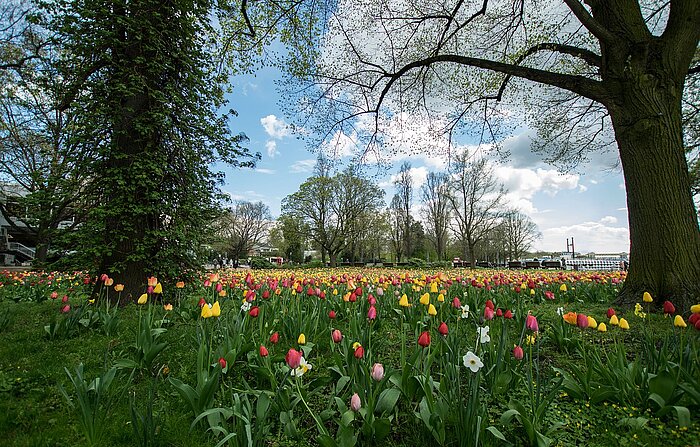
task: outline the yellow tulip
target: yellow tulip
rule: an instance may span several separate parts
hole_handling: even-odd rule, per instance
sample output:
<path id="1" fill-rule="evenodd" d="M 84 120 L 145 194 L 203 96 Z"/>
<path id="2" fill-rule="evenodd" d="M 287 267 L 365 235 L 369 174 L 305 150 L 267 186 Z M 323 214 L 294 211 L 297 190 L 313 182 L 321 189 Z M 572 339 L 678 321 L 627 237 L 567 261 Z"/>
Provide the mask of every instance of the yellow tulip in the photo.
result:
<path id="1" fill-rule="evenodd" d="M 165 304 L 163 307 L 165 311 L 172 311 L 173 309 L 173 308 L 172 304 Z"/>
<path id="2" fill-rule="evenodd" d="M 601 322 L 598 326 L 597 329 L 599 332 L 606 332 L 607 330 L 606 324 Z"/>
<path id="3" fill-rule="evenodd" d="M 114 290 L 117 292 L 122 292 L 124 289 L 124 285 L 122 284 L 117 284 L 114 286 Z"/>
<path id="4" fill-rule="evenodd" d="M 437 298 L 438 302 L 443 302 L 445 301 L 444 294 L 440 293 Z"/>
<path id="5" fill-rule="evenodd" d="M 205 319 L 212 317 L 212 310 L 209 305 L 205 303 L 202 307 L 201 312 L 201 317 Z"/>
<path id="6" fill-rule="evenodd" d="M 305 334 L 301 333 L 298 337 L 298 344 L 303 345 L 307 342 L 306 341 Z"/>
<path id="7" fill-rule="evenodd" d="M 226 290 L 224 289 L 222 289 L 222 290 L 218 292 L 218 296 L 221 297 L 225 297 L 227 294 Z"/>
<path id="8" fill-rule="evenodd" d="M 399 301 L 399 305 L 403 307 L 410 307 L 410 305 L 408 301 L 407 296 L 406 294 L 403 294 L 400 299 Z"/>
<path id="9" fill-rule="evenodd" d="M 430 302 L 430 297 L 429 293 L 426 293 L 422 295 L 419 301 L 420 303 L 424 305 L 428 305 Z"/>
<path id="10" fill-rule="evenodd" d="M 185 283 L 182 281 L 178 281 L 176 284 L 176 288 L 181 289 L 185 287 Z"/>
<path id="11" fill-rule="evenodd" d="M 619 324 L 619 321 L 617 316 L 616 315 L 612 315 L 609 322 L 610 324 L 615 326 Z"/>
<path id="12" fill-rule="evenodd" d="M 567 287 L 565 283 L 562 283 L 559 288 L 560 292 L 567 292 Z"/>
<path id="13" fill-rule="evenodd" d="M 430 304 L 428 308 L 428 314 L 432 316 L 438 315 L 437 314 L 437 312 L 435 306 L 432 304 Z"/>
<path id="14" fill-rule="evenodd" d="M 145 304 L 146 304 L 148 296 L 145 293 L 141 295 L 138 300 L 138 304 L 142 305 Z"/>
<path id="15" fill-rule="evenodd" d="M 698 304 L 691 306 L 690 309 L 692 313 L 700 313 L 700 304 Z"/>
<path id="16" fill-rule="evenodd" d="M 157 294 L 161 294 L 162 292 L 162 287 L 161 283 L 157 283 L 153 290 L 153 293 Z"/>
<path id="17" fill-rule="evenodd" d="M 430 291 L 430 293 L 437 293 L 438 291 L 438 287 L 436 282 L 431 282 Z"/>
<path id="18" fill-rule="evenodd" d="M 530 289 L 530 294 L 531 296 L 535 295 L 536 291 L 535 293 L 535 289 Z"/>
<path id="19" fill-rule="evenodd" d="M 215 317 L 219 317 L 221 313 L 220 305 L 218 301 L 217 301 L 212 305 L 211 312 L 211 316 Z"/>
<path id="20" fill-rule="evenodd" d="M 599 325 L 598 324 L 594 318 L 590 316 L 588 316 L 588 327 L 591 328 L 595 328 Z"/>
<path id="21" fill-rule="evenodd" d="M 648 292 L 644 292 L 643 297 L 643 301 L 648 303 L 653 302 L 653 299 L 650 293 Z"/>
<path id="22" fill-rule="evenodd" d="M 688 327 L 681 315 L 676 315 L 674 319 L 674 326 L 682 328 Z"/>
<path id="23" fill-rule="evenodd" d="M 619 323 L 619 327 L 624 330 L 628 330 L 630 327 L 626 319 L 624 318 L 620 318 Z"/>

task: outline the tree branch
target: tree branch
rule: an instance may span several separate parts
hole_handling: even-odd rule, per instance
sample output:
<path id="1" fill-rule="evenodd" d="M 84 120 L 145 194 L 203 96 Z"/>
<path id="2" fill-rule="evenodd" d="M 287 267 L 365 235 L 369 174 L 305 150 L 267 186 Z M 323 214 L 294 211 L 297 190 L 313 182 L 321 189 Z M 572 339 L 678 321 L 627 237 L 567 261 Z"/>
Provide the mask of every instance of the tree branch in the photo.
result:
<path id="1" fill-rule="evenodd" d="M 564 2 L 581 23 L 587 29 L 598 39 L 607 43 L 612 43 L 616 38 L 592 16 L 578 0 L 564 0 Z"/>

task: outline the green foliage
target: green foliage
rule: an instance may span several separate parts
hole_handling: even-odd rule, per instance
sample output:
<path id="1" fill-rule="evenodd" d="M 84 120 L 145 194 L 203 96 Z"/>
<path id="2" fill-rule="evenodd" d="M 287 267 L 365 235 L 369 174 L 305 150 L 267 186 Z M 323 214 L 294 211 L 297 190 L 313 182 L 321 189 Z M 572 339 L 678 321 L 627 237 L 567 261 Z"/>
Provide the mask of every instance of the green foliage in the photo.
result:
<path id="1" fill-rule="evenodd" d="M 259 257 L 252 257 L 250 263 L 250 267 L 253 269 L 271 269 L 277 267 L 265 258 Z"/>

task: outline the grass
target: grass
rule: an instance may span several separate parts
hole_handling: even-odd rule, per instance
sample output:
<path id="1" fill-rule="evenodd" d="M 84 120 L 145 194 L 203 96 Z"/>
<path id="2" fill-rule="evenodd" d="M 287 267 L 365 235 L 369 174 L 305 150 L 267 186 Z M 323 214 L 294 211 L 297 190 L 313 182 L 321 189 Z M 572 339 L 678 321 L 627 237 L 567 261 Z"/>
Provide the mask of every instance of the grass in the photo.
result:
<path id="1" fill-rule="evenodd" d="M 81 362 L 88 382 L 107 371 L 118 359 L 128 356 L 138 328 L 140 308 L 132 304 L 119 309 L 120 324 L 111 336 L 104 335 L 97 323 L 85 328 L 81 324 L 72 336 L 47 339 L 44 327 L 58 316 L 58 303 L 52 300 L 15 302 L 5 290 L 0 303 L 0 422 L 1 444 L 11 446 L 64 446 L 87 445 L 77 417 L 59 390 L 61 385 L 76 399 L 64 367 L 72 373 Z M 110 392 L 112 404 L 105 420 L 101 446 L 136 446 L 132 417 L 132 401 L 140 414 L 148 414 L 150 397 L 152 410 L 151 445 L 170 446 L 215 446 L 220 438 L 200 425 L 190 428 L 195 417 L 168 380 L 171 376 L 194 386 L 198 344 L 196 337 L 197 320 L 182 318 L 171 314 L 171 321 L 162 337 L 168 347 L 159 354 L 149 371 L 122 370 L 117 375 Z M 688 403 L 692 419 L 689 427 L 679 428 L 672 413 L 659 417 L 649 408 L 639 408 L 608 401 L 596 403 L 573 398 L 561 389 L 547 412 L 547 425 L 558 422 L 563 426 L 551 435 L 555 446 L 643 446 L 647 445 L 684 446 L 700 444 L 700 408 Z M 414 418 L 415 404 L 401 399 L 387 440 L 380 445 L 397 446 L 433 445 L 433 439 Z M 253 388 L 266 386 L 246 364 L 258 352 L 256 348 L 229 367 L 216 396 L 216 405 L 231 406 L 232 393 L 243 388 L 244 381 Z M 373 358 L 382 360 L 387 367 L 400 368 L 400 331 L 390 318 L 377 321 L 372 346 Z M 499 421 L 510 400 L 526 400 L 525 390 L 521 387 L 509 390 L 504 396 L 488 396 L 488 422 L 499 428 L 513 445 L 525 445 L 522 427 L 517 424 L 501 426 Z M 263 445 L 280 447 L 315 445 L 317 432 L 311 417 L 299 407 L 295 411 L 301 435 L 295 439 L 288 437 L 276 421 Z M 644 339 L 637 330 L 614 334 L 589 330 L 576 334 L 583 344 L 609 346 L 617 339 L 626 343 L 628 353 L 642 354 Z M 582 365 L 582 358 L 575 352 L 566 352 L 557 348 L 548 329 L 542 325 L 542 370 L 551 375 L 551 366 L 565 368 L 570 365 Z M 585 309 L 590 315 L 604 315 L 609 305 L 606 298 L 585 302 L 544 301 L 528 306 L 536 309 L 541 322 L 557 319 L 557 307 Z M 310 361 L 313 365 L 311 379 L 329 377 L 330 344 L 317 343 Z M 660 315 L 651 315 L 648 329 L 659 341 L 673 334 L 673 326 Z M 331 383 L 309 399 L 310 406 L 319 413 L 328 407 L 335 383 Z M 287 346 L 270 347 L 273 362 L 281 362 Z M 86 296 L 78 291 L 72 305 L 87 307 Z M 338 321 L 333 324 L 345 333 L 350 331 L 348 321 Z M 237 311 L 235 302 L 226 301 L 224 309 Z M 187 297 L 194 304 L 199 295 L 192 293 Z M 688 333 L 697 340 L 697 331 L 688 327 Z M 410 336 L 410 350 L 416 343 Z M 5 312 L 7 321 L 2 325 L 2 316 Z"/>

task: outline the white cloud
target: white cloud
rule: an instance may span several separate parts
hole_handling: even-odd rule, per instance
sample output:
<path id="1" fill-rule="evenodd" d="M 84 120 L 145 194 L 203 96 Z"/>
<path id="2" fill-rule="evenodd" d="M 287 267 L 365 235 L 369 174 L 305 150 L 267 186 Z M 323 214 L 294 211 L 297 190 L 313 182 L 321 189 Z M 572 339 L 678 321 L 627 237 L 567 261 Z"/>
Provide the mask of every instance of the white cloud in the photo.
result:
<path id="1" fill-rule="evenodd" d="M 589 188 L 582 184 L 581 183 L 578 187 L 579 191 L 580 192 L 582 193 L 587 191 L 588 189 Z"/>
<path id="2" fill-rule="evenodd" d="M 341 131 L 337 131 L 330 140 L 324 142 L 322 149 L 327 157 L 334 159 L 340 159 L 354 155 L 355 155 L 358 150 L 357 135 L 353 134 L 349 136 Z"/>
<path id="3" fill-rule="evenodd" d="M 264 174 L 275 174 L 276 172 L 276 170 L 264 168 L 256 168 L 255 171 L 256 172 Z"/>
<path id="4" fill-rule="evenodd" d="M 511 197 L 515 199 L 522 198 L 531 199 L 534 194 L 541 191 L 553 196 L 561 190 L 571 190 L 576 189 L 579 185 L 579 176 L 575 174 L 563 174 L 553 169 L 545 169 L 539 168 L 535 170 L 524 168 L 515 168 L 507 166 L 497 166 L 495 169 L 495 174 L 508 190 Z"/>
<path id="5" fill-rule="evenodd" d="M 594 185 L 597 185 L 599 182 L 595 180 L 590 180 L 589 182 Z"/>
<path id="6" fill-rule="evenodd" d="M 429 172 L 427 167 L 423 166 L 417 167 L 411 167 L 409 171 L 414 192 L 414 195 L 417 195 L 420 188 L 426 181 Z M 392 186 L 399 177 L 399 173 L 394 173 L 390 178 L 388 182 L 384 182 L 379 185 L 385 187 Z"/>
<path id="7" fill-rule="evenodd" d="M 274 158 L 275 156 L 280 154 L 280 153 L 277 149 L 277 145 L 275 141 L 274 140 L 270 140 L 266 142 L 266 149 L 267 153 L 270 158 Z"/>
<path id="8" fill-rule="evenodd" d="M 261 124 L 264 128 L 266 133 L 271 137 L 276 139 L 280 139 L 290 135 L 291 133 L 290 128 L 286 122 L 282 119 L 277 118 L 276 116 L 271 114 L 260 119 Z"/>
<path id="9" fill-rule="evenodd" d="M 600 223 L 608 225 L 617 223 L 618 219 L 616 217 L 612 216 L 604 216 L 600 221 Z"/>
<path id="10" fill-rule="evenodd" d="M 315 159 L 306 159 L 304 160 L 300 160 L 290 165 L 290 173 L 306 173 L 311 172 L 316 164 L 317 160 Z"/>
<path id="11" fill-rule="evenodd" d="M 627 207 L 620 207 L 622 208 L 617 208 L 617 211 L 621 211 L 626 212 L 628 211 Z"/>
<path id="12" fill-rule="evenodd" d="M 543 238 L 541 242 L 536 244 L 536 249 L 548 251 L 563 251 L 565 248 L 565 242 L 567 238 L 574 237 L 576 245 L 576 251 L 580 252 L 613 253 L 628 252 L 630 247 L 629 232 L 627 228 L 608 226 L 601 222 L 584 222 L 579 224 L 541 229 L 543 234 Z"/>

